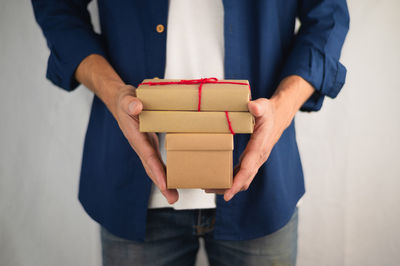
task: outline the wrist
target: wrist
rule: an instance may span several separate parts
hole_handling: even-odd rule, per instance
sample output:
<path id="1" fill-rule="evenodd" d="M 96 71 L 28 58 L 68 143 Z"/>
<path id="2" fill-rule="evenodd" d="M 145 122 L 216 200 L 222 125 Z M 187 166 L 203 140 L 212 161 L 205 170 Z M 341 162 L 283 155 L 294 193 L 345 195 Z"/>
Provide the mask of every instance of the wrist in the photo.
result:
<path id="1" fill-rule="evenodd" d="M 120 81 L 110 80 L 103 80 L 99 85 L 97 91 L 96 89 L 96 94 L 103 102 L 109 110 L 113 115 L 115 118 L 116 116 L 116 111 L 117 109 L 120 96 L 123 92 L 122 92 L 126 86 L 126 84 Z"/>
<path id="2" fill-rule="evenodd" d="M 119 98 L 120 90 L 126 85 L 105 58 L 100 55 L 92 54 L 83 59 L 77 68 L 75 74 L 76 79 L 96 94 L 96 96 L 100 98 L 111 112 L 115 115 L 118 97 Z"/>
<path id="3" fill-rule="evenodd" d="M 284 92 L 280 92 L 280 93 L 275 94 L 271 97 L 270 101 L 273 107 L 274 113 L 276 118 L 275 121 L 279 122 L 285 130 L 288 126 L 289 126 L 296 112 L 293 106 L 294 106 L 290 99 L 286 96 Z"/>
<path id="4" fill-rule="evenodd" d="M 286 78 L 282 80 L 274 94 L 270 100 L 274 107 L 276 112 L 280 117 L 286 123 L 286 127 L 289 126 L 292 120 L 297 112 L 307 99 L 311 96 L 315 89 L 306 81 L 302 77 L 293 75 Z"/>

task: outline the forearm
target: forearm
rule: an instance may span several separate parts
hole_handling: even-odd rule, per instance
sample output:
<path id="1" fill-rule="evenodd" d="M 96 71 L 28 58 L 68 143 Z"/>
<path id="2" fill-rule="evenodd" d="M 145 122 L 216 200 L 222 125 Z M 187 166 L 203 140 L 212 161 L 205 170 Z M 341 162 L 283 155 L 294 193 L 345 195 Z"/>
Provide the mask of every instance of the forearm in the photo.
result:
<path id="1" fill-rule="evenodd" d="M 312 85 L 299 76 L 292 75 L 288 77 L 281 81 L 277 89 L 271 98 L 271 103 L 274 105 L 276 114 L 281 122 L 285 128 L 289 126 L 293 118 L 297 112 L 300 108 L 313 93 L 315 91 Z"/>
<path id="2" fill-rule="evenodd" d="M 104 57 L 96 54 L 92 54 L 84 59 L 79 65 L 76 70 L 75 76 L 78 81 L 83 84 L 97 95 L 106 105 L 111 112 L 115 115 L 116 96 L 120 90 L 125 84 L 113 68 Z"/>
<path id="3" fill-rule="evenodd" d="M 145 170 L 148 175 L 166 198 L 171 205 L 178 200 L 178 191 L 166 188 L 166 179 L 164 166 L 159 154 L 158 139 L 156 133 L 141 133 L 139 130 L 139 123 L 138 116 L 142 109 L 142 103 L 135 96 L 135 87 L 125 84 L 116 72 L 103 56 L 93 54 L 85 58 L 79 65 L 75 72 L 76 79 L 91 90 L 103 101 L 115 118 L 122 132 L 131 146 L 135 151 L 142 162 Z"/>

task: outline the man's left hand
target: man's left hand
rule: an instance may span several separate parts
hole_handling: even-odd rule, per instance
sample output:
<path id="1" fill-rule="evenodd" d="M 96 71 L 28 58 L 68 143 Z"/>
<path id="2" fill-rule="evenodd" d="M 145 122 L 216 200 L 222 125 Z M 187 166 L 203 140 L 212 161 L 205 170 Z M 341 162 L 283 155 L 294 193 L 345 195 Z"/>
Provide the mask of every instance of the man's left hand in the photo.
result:
<path id="1" fill-rule="evenodd" d="M 296 112 L 304 102 L 311 95 L 314 90 L 312 86 L 300 77 L 296 76 L 291 76 L 282 81 L 275 94 L 271 99 L 261 98 L 248 103 L 249 112 L 255 117 L 255 122 L 254 131 L 248 143 L 239 160 L 239 164 L 235 168 L 236 174 L 234 178 L 232 187 L 228 189 L 210 189 L 204 190 L 208 193 L 224 194 L 225 201 L 231 200 L 238 192 L 247 190 L 261 166 L 265 163 L 269 156 L 273 147 L 279 139 L 283 132 L 290 124 Z"/>

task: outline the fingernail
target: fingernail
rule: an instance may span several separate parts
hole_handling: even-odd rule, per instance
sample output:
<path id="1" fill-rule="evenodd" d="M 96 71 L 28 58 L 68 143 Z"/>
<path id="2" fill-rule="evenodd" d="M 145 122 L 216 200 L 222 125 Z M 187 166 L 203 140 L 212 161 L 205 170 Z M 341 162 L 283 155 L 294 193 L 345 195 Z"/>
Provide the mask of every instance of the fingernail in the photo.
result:
<path id="1" fill-rule="evenodd" d="M 136 104 L 135 102 L 131 102 L 128 107 L 129 114 L 130 112 L 131 114 L 134 113 Z"/>
<path id="2" fill-rule="evenodd" d="M 168 203 L 170 204 L 174 204 L 174 203 L 173 199 L 169 198 L 168 200 L 167 198 Z"/>

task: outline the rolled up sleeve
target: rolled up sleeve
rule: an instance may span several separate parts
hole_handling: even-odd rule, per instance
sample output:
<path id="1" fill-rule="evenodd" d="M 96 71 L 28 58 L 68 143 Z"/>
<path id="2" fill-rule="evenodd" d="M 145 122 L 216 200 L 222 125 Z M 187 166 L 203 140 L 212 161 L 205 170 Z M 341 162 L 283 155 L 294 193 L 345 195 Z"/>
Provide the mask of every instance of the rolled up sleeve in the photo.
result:
<path id="1" fill-rule="evenodd" d="M 46 77 L 56 85 L 68 91 L 74 90 L 79 84 L 74 75 L 76 68 L 84 58 L 91 54 L 99 54 L 106 57 L 106 54 L 101 36 L 94 32 L 87 7 L 89 1 L 71 0 L 32 0 L 35 17 L 45 36 L 50 52 L 47 69 Z"/>
<path id="2" fill-rule="evenodd" d="M 281 75 L 281 79 L 291 75 L 299 75 L 311 84 L 315 88 L 315 92 L 305 103 L 301 108 L 302 111 L 317 111 L 321 108 L 325 96 L 332 98 L 336 97 L 345 83 L 346 75 L 346 68 L 339 61 L 341 50 L 349 28 L 349 15 L 347 5 L 345 0 L 301 0 L 299 4 L 298 16 L 301 23 L 300 29 L 295 38 L 292 49 L 286 61 Z"/>

